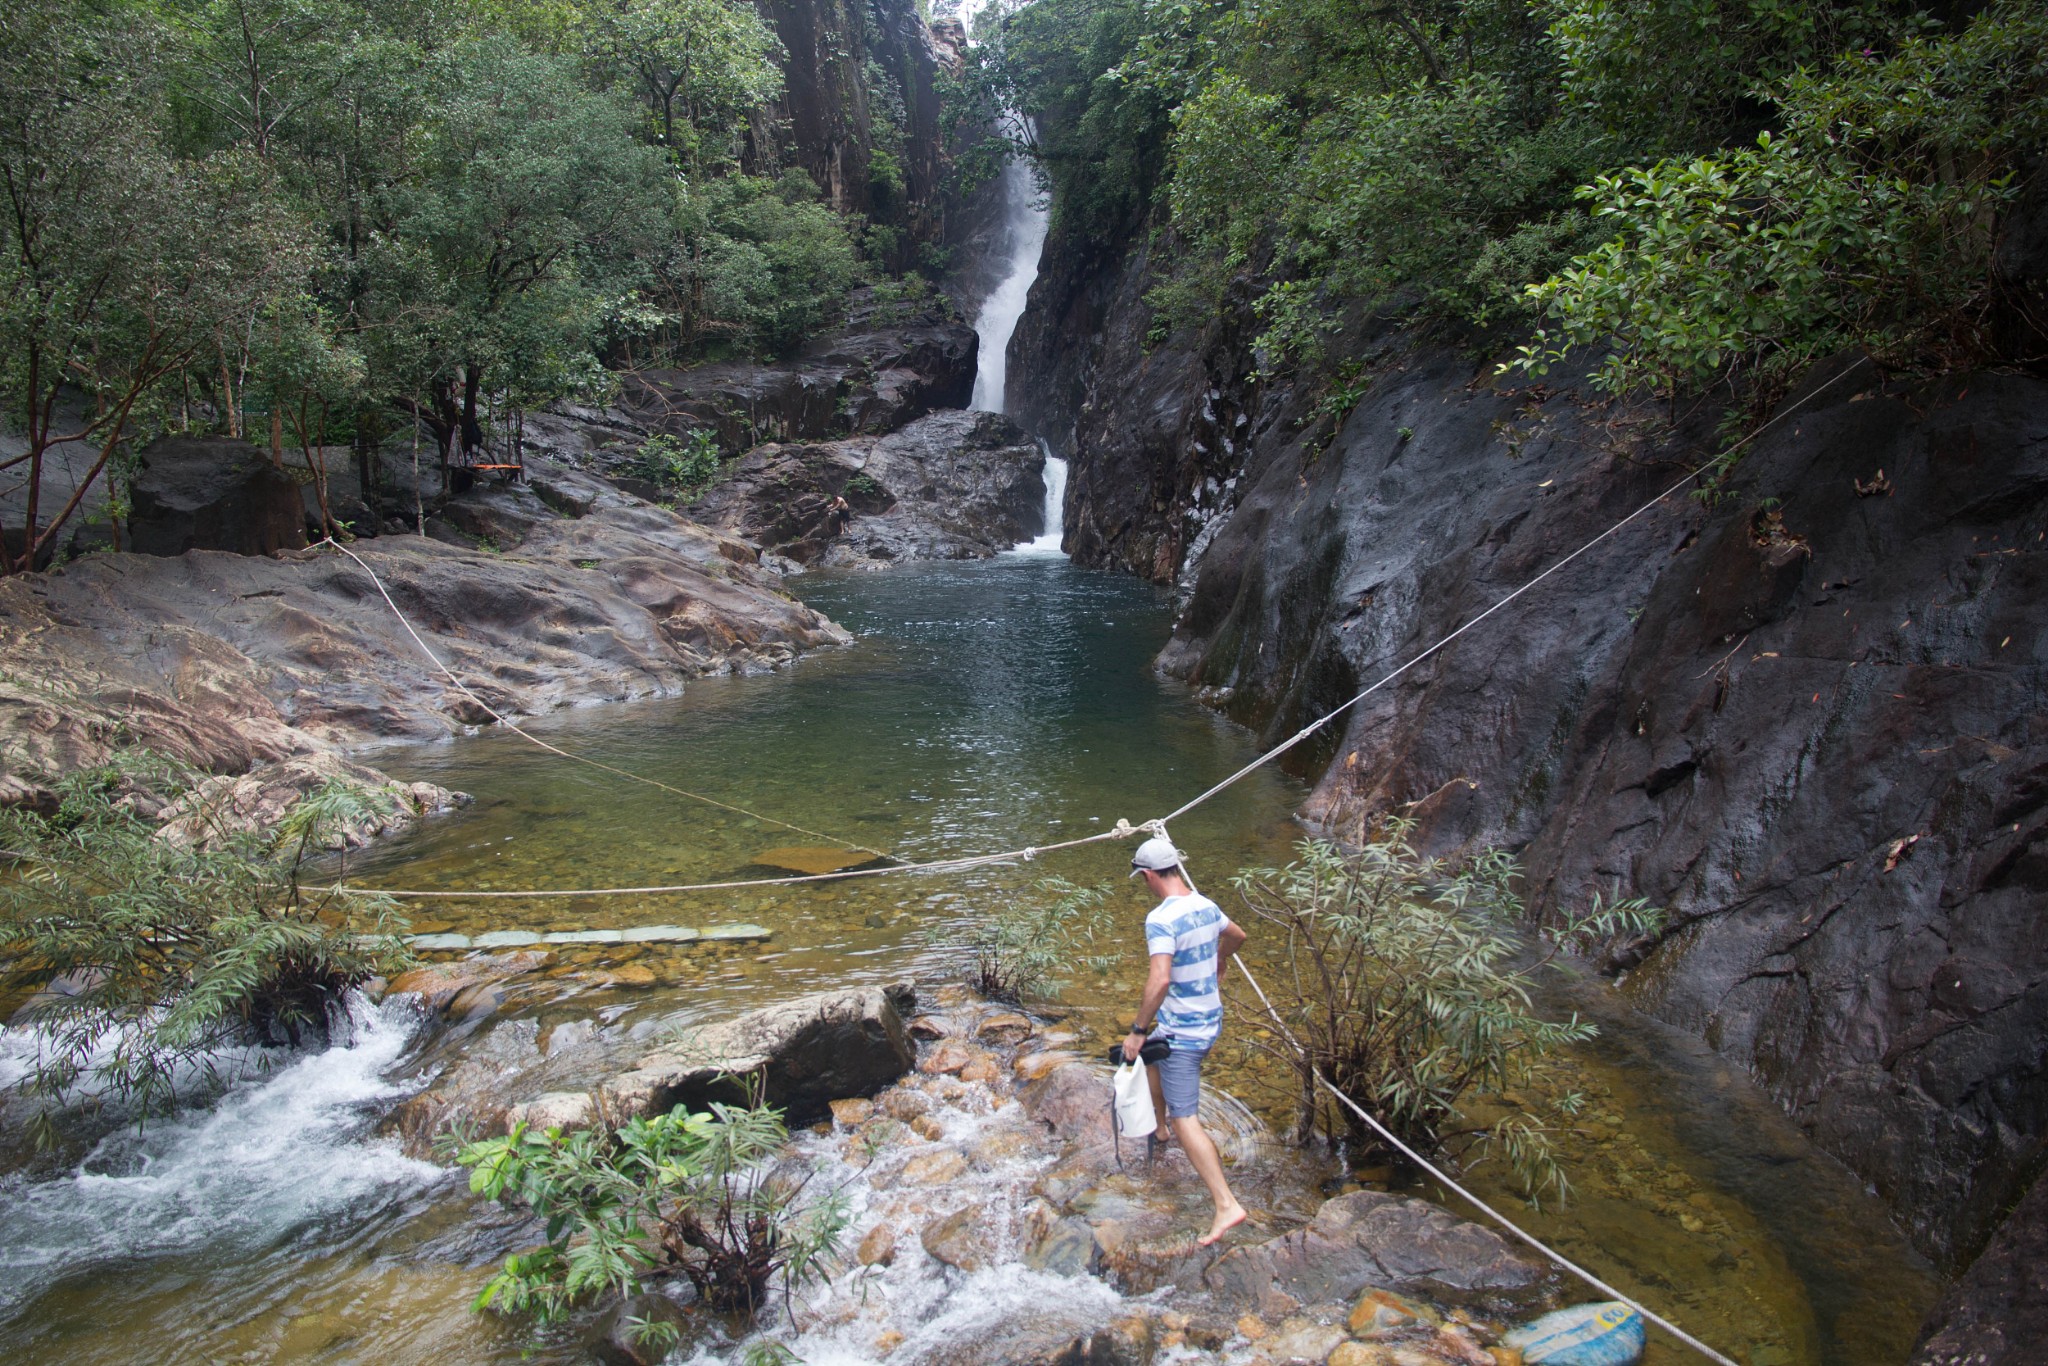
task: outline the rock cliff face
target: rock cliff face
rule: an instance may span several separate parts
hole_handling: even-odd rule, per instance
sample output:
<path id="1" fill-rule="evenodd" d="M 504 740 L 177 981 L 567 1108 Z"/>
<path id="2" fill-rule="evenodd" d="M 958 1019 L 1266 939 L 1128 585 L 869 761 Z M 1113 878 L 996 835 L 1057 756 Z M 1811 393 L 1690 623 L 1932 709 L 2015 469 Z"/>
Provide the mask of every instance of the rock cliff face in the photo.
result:
<path id="1" fill-rule="evenodd" d="M 2048 874 L 2048 385 L 2025 377 L 1975 374 L 1925 389 L 1891 384 L 1847 359 L 1817 370 L 1745 455 L 1730 492 L 1709 507 L 1681 494 L 1657 505 L 1519 601 L 1298 747 L 1288 762 L 1319 782 L 1306 814 L 1324 830 L 1355 839 L 1387 815 L 1410 814 L 1437 850 L 1498 843 L 1520 851 L 1539 911 L 1621 888 L 1669 907 L 1673 925 L 1658 943 L 1617 946 L 1612 963 L 1641 1007 L 1692 1028 L 1749 1069 L 1824 1146 L 1874 1183 L 1929 1252 L 1952 1265 L 1973 1255 L 2037 1166 L 2048 1120 L 2040 1041 L 2048 1027 L 2048 951 L 2036 924 Z M 1075 266 L 1040 283 L 1012 362 L 1026 417 L 1071 452 L 1070 547 L 1078 558 L 1182 584 L 1184 612 L 1160 665 L 1272 740 L 1282 739 L 1638 507 L 1714 450 L 1707 425 L 1669 433 L 1659 415 L 1606 405 L 1569 379 L 1516 387 L 1465 356 L 1363 322 L 1347 341 L 1374 381 L 1341 422 L 1286 385 L 1251 383 L 1238 320 L 1146 350 L 1142 253 L 1117 266 Z"/>
<path id="2" fill-rule="evenodd" d="M 932 32 L 911 0 L 757 0 L 757 8 L 785 47 L 783 94 L 757 121 L 752 133 L 754 161 L 768 165 L 797 165 L 809 173 L 836 209 L 860 214 L 903 235 L 892 266 L 912 263 L 917 244 L 935 242 L 943 232 L 945 151 L 937 84 L 941 62 L 950 55 L 934 44 Z"/>
<path id="3" fill-rule="evenodd" d="M 973 327 L 940 304 L 921 310 L 863 300 L 857 301 L 845 328 L 819 338 L 788 362 L 718 362 L 683 370 L 649 369 L 624 372 L 618 409 L 637 431 L 679 434 L 695 428 L 712 428 L 725 451 L 741 451 L 763 441 L 821 440 L 893 430 L 936 409 L 964 407 L 972 394 L 979 341 Z"/>

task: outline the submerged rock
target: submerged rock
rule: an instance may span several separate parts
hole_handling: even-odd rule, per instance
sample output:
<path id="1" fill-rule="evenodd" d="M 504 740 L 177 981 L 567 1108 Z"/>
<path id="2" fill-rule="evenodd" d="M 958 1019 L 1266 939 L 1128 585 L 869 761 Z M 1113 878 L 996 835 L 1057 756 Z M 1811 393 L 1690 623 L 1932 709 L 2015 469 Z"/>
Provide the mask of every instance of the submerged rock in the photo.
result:
<path id="1" fill-rule="evenodd" d="M 1258 1309 L 1277 1293 L 1299 1304 L 1351 1299 L 1366 1287 L 1383 1287 L 1496 1310 L 1521 1310 L 1540 1304 L 1555 1291 L 1555 1274 L 1509 1245 L 1501 1236 L 1421 1200 L 1362 1190 L 1327 1201 L 1305 1227 L 1262 1243 L 1235 1248 L 1221 1256 L 1201 1277 L 1202 1284 L 1221 1299 Z"/>

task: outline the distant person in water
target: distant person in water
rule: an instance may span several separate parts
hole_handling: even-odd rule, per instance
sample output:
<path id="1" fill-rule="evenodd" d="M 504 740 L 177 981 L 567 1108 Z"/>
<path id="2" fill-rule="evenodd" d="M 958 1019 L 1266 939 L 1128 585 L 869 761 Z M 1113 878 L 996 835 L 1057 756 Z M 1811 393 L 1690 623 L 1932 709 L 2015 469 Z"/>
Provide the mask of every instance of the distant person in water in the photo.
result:
<path id="1" fill-rule="evenodd" d="M 1210 1246 L 1247 1217 L 1227 1183 L 1218 1150 L 1197 1119 L 1201 1065 L 1219 1036 L 1222 1017 L 1220 978 L 1228 958 L 1244 943 L 1247 935 L 1210 900 L 1194 892 L 1181 866 L 1182 856 L 1166 838 L 1150 838 L 1133 855 L 1132 876 L 1141 876 L 1159 903 L 1145 918 L 1149 971 L 1135 1021 L 1122 1046 L 1125 1059 L 1134 1061 L 1153 1030 L 1168 1042 L 1171 1052 L 1153 1071 L 1155 1107 L 1162 1102 L 1172 1132 L 1207 1187 L 1215 1206 L 1214 1222 L 1200 1245 Z"/>

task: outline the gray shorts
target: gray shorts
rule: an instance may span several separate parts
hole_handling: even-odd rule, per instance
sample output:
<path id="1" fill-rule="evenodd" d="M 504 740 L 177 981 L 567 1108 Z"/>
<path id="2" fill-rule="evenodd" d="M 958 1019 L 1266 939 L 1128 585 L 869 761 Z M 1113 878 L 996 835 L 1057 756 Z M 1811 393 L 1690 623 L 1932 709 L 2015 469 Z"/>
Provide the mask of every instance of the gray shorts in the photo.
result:
<path id="1" fill-rule="evenodd" d="M 1203 1062 L 1213 1046 L 1213 1040 L 1185 1043 L 1175 1039 L 1173 1050 L 1156 1068 L 1169 1119 L 1196 1117 L 1198 1111 L 1200 1073 Z"/>

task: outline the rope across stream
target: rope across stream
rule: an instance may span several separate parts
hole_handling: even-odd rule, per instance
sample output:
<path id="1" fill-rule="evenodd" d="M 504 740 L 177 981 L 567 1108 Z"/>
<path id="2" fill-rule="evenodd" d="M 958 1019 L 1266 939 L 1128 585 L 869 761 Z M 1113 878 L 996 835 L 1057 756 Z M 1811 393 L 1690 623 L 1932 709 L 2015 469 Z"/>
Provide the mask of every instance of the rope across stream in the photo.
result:
<path id="1" fill-rule="evenodd" d="M 1134 825 L 1121 817 L 1113 828 L 1086 837 L 986 854 L 920 862 L 892 860 L 888 854 L 570 752 L 532 735 L 485 702 L 427 645 L 368 562 L 331 538 L 319 542 L 347 557 L 369 577 L 383 601 L 430 663 L 472 702 L 514 734 L 553 755 L 690 800 L 746 816 L 882 860 L 877 865 L 830 873 L 654 886 L 462 891 L 335 886 L 332 891 L 406 899 L 525 900 L 567 897 L 650 896 L 790 885 L 904 874 L 939 875 L 1034 859 L 1040 855 L 1150 833 L 1165 835 L 1167 826 L 1271 763 L 1615 535 L 1699 478 L 1693 470 L 1586 542 L 1249 763 L 1164 816 Z M 1719 1366 L 1737 1364 L 1525 1232 L 1410 1147 L 1312 1066 L 1314 1080 L 1397 1150 L 1511 1234 L 1599 1292 L 1626 1304 Z M 1721 461 L 1858 369 L 1851 365 L 1798 399 L 1720 454 Z M 1244 963 L 1238 965 L 1281 1034 L 1307 1060 L 1309 1056 Z"/>

